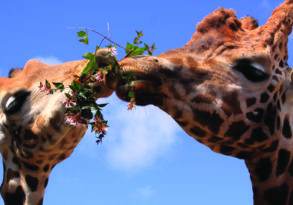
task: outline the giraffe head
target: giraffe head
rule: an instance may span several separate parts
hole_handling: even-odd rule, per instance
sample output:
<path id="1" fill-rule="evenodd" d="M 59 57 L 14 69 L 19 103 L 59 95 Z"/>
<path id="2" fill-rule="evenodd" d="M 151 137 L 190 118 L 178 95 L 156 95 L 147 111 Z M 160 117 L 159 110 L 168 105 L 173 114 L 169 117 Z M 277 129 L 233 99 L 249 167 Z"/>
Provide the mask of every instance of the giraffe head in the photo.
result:
<path id="1" fill-rule="evenodd" d="M 292 138 L 291 133 L 288 113 L 291 109 L 289 90 L 291 83 L 290 71 L 287 62 L 288 57 L 287 48 L 288 36 L 291 32 L 293 21 L 293 1 L 286 1 L 274 11 L 272 16 L 265 25 L 259 26 L 254 18 L 248 17 L 239 20 L 232 10 L 219 9 L 210 14 L 198 25 L 195 33 L 190 40 L 184 47 L 166 52 L 156 57 L 138 57 L 125 59 L 120 63 L 125 73 L 130 72 L 135 76 L 135 80 L 129 85 L 121 82 L 117 89 L 118 96 L 125 100 L 129 100 L 127 94 L 130 89 L 135 92 L 135 99 L 138 105 L 155 104 L 170 114 L 184 129 L 188 133 L 217 152 L 242 158 L 250 158 L 259 153 L 274 151 L 278 145 L 280 140 L 277 133 L 281 132 L 285 139 Z"/>
<path id="2" fill-rule="evenodd" d="M 64 93 L 58 92 L 51 94 L 47 94 L 39 89 L 39 85 L 46 80 L 50 82 L 62 82 L 68 86 L 74 78 L 81 73 L 86 64 L 86 61 L 79 61 L 50 66 L 34 60 L 30 60 L 22 69 L 13 70 L 10 74 L 10 78 L 0 78 L 0 151 L 3 157 L 4 171 L 3 182 L 1 188 L 1 193 L 4 200 L 5 204 L 25 205 L 42 204 L 43 196 L 50 172 L 57 163 L 67 158 L 72 152 L 86 131 L 86 127 L 82 126 L 72 127 L 64 123 L 64 107 L 63 103 L 65 99 Z M 113 92 L 104 86 L 97 84 L 98 93 L 98 97 L 107 96 Z"/>

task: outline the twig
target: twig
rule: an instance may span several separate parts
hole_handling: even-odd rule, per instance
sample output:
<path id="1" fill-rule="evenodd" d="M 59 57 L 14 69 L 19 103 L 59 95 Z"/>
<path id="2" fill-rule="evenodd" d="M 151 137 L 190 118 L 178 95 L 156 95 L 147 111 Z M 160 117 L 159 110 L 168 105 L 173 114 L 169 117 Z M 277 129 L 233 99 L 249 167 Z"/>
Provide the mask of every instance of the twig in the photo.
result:
<path id="1" fill-rule="evenodd" d="M 94 33 L 102 37 L 104 38 L 102 39 L 104 39 L 115 45 L 120 48 L 125 49 L 125 47 L 117 43 L 101 33 L 93 29 L 85 28 L 83 28 L 87 31 L 89 31 Z"/>
<path id="2" fill-rule="evenodd" d="M 106 38 L 103 38 L 100 43 L 98 47 L 99 49 L 101 47 L 105 39 Z"/>
<path id="3" fill-rule="evenodd" d="M 125 50 L 126 48 L 120 44 L 114 41 L 110 38 L 99 32 L 93 29 L 88 28 L 84 27 L 67 27 L 70 29 L 81 29 L 86 31 L 87 32 L 89 31 L 94 33 L 98 35 L 104 39 L 102 41 L 106 40 L 111 43 L 115 45 L 120 48 L 121 48 Z"/>

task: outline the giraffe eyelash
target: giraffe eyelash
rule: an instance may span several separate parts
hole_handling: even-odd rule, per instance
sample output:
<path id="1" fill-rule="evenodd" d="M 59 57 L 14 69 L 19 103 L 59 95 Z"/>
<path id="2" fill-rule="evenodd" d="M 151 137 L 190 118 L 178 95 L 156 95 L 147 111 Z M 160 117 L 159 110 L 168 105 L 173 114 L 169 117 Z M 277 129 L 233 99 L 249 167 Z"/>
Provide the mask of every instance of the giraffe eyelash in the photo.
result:
<path id="1" fill-rule="evenodd" d="M 25 101 L 30 94 L 30 92 L 25 90 L 20 90 L 15 93 L 7 98 L 6 102 L 4 104 L 3 109 L 5 114 L 10 115 L 14 114 L 20 110 L 25 102 Z"/>
<path id="2" fill-rule="evenodd" d="M 256 82 L 255 83 L 264 81 L 268 79 L 269 77 L 269 76 L 265 71 L 264 67 L 261 65 L 257 63 L 253 62 L 252 63 L 250 59 L 240 59 L 235 62 L 235 64 L 231 67 L 235 70 L 243 74 L 245 78 L 252 82 Z"/>
<path id="3" fill-rule="evenodd" d="M 256 69 L 265 73 L 265 69 L 261 64 L 257 63 L 253 62 L 255 63 L 251 63 L 251 67 L 252 66 Z"/>

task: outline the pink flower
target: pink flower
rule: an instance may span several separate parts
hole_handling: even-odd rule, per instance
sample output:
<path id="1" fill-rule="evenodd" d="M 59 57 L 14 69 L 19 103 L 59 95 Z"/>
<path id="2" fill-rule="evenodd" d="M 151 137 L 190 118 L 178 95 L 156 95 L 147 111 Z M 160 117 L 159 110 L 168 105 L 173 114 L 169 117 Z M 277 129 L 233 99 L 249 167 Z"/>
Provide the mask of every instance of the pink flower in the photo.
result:
<path id="1" fill-rule="evenodd" d="M 107 131 L 108 127 L 106 123 L 102 121 L 99 117 L 96 117 L 95 120 L 93 127 L 93 129 L 96 133 L 105 134 Z"/>
<path id="2" fill-rule="evenodd" d="M 128 110 L 132 110 L 136 107 L 136 103 L 134 98 L 132 98 L 128 104 L 127 108 L 128 106 Z"/>
<path id="3" fill-rule="evenodd" d="M 43 84 L 44 83 L 40 82 L 39 87 L 40 91 L 46 93 L 48 96 L 48 94 L 52 94 L 53 92 L 53 91 L 50 86 L 49 87 L 47 83 Z"/>
<path id="4" fill-rule="evenodd" d="M 63 106 L 64 104 L 65 108 L 69 108 L 75 106 L 76 104 L 77 103 L 73 100 L 69 98 L 65 98 L 67 99 L 63 102 Z"/>
<path id="5" fill-rule="evenodd" d="M 110 47 L 109 50 L 111 55 L 113 56 L 117 56 L 118 54 L 116 47 Z"/>
<path id="6" fill-rule="evenodd" d="M 104 80 L 104 76 L 102 72 L 99 72 L 95 74 L 95 79 L 99 82 L 103 82 Z"/>
<path id="7" fill-rule="evenodd" d="M 80 121 L 80 117 L 77 113 L 77 115 L 66 115 L 65 118 L 65 123 L 68 125 L 76 127 L 77 126 L 81 125 Z"/>

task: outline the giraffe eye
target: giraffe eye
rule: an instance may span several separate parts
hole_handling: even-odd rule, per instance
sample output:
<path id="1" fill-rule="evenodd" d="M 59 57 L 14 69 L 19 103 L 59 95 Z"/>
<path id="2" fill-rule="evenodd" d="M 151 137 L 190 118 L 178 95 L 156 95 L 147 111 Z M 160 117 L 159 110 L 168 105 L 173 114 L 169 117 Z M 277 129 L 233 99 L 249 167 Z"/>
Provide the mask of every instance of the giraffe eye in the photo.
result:
<path id="1" fill-rule="evenodd" d="M 25 102 L 25 101 L 30 94 L 30 92 L 24 90 L 20 90 L 15 93 L 7 98 L 7 99 L 4 103 L 3 108 L 5 114 L 10 115 L 14 114 L 20 110 Z"/>
<path id="2" fill-rule="evenodd" d="M 254 63 L 252 62 L 248 59 L 239 59 L 241 60 L 237 60 L 235 64 L 233 65 L 233 69 L 238 71 L 239 72 L 240 72 L 249 80 L 253 82 L 260 82 L 268 79 L 269 77 L 270 76 L 266 73 L 265 72 L 263 66 L 257 63 Z"/>

